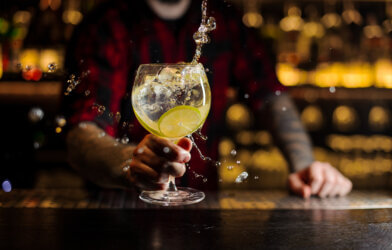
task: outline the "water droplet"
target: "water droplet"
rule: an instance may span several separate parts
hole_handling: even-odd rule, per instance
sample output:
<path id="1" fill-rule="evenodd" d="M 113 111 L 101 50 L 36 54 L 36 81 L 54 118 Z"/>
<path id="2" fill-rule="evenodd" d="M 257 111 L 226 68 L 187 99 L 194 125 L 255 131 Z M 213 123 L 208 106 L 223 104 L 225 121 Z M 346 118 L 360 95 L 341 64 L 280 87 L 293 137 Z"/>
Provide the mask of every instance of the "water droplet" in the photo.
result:
<path id="1" fill-rule="evenodd" d="M 280 90 L 276 90 L 275 93 L 275 95 L 280 96 L 281 95 L 281 91 Z"/>
<path id="2" fill-rule="evenodd" d="M 245 93 L 247 94 L 244 94 L 244 98 L 247 99 L 249 98 L 249 94 Z"/>
<path id="3" fill-rule="evenodd" d="M 125 137 L 122 138 L 121 141 L 122 144 L 128 144 L 129 140 L 129 138 L 125 136 Z"/>
<path id="4" fill-rule="evenodd" d="M 83 93 L 85 93 L 85 96 L 89 96 L 91 92 L 89 91 L 91 90 L 87 90 Z"/>
<path id="5" fill-rule="evenodd" d="M 142 154 L 144 151 L 144 147 L 141 147 L 137 149 L 137 153 L 140 154 Z"/>
<path id="6" fill-rule="evenodd" d="M 33 144 L 34 149 L 39 149 L 41 145 L 40 144 L 39 142 L 35 141 Z"/>
<path id="7" fill-rule="evenodd" d="M 120 144 L 117 142 L 116 142 L 112 145 L 116 147 Z"/>
<path id="8" fill-rule="evenodd" d="M 38 107 L 37 107 L 30 109 L 30 111 L 28 113 L 28 117 L 31 122 L 36 123 L 41 120 L 43 119 L 44 115 L 44 113 L 42 109 Z"/>
<path id="9" fill-rule="evenodd" d="M 168 153 L 170 152 L 170 148 L 168 147 L 164 147 L 163 150 L 163 152 L 167 154 Z"/>
<path id="10" fill-rule="evenodd" d="M 246 172 L 241 172 L 243 173 L 239 174 L 235 180 L 235 183 L 241 183 L 247 179 L 248 177 L 248 173 Z"/>
<path id="11" fill-rule="evenodd" d="M 221 162 L 217 161 L 216 160 L 215 165 L 216 167 L 220 167 L 221 166 Z"/>
<path id="12" fill-rule="evenodd" d="M 127 165 L 123 167 L 123 172 L 128 172 L 130 168 L 130 167 L 131 166 Z"/>
<path id="13" fill-rule="evenodd" d="M 203 178 L 203 182 L 205 183 L 209 180 L 207 178 Z"/>
<path id="14" fill-rule="evenodd" d="M 241 163 L 240 160 L 237 160 L 236 163 L 237 164 L 239 165 Z"/>
<path id="15" fill-rule="evenodd" d="M 105 136 L 106 134 L 106 133 L 102 131 L 102 133 L 101 131 L 98 135 L 98 138 L 101 138 Z"/>
<path id="16" fill-rule="evenodd" d="M 254 176 L 254 179 L 257 180 L 259 179 L 259 176 Z"/>
<path id="17" fill-rule="evenodd" d="M 207 23 L 208 32 L 209 31 L 215 30 L 217 25 L 216 26 L 216 21 L 214 17 L 209 17 Z"/>
<path id="18" fill-rule="evenodd" d="M 282 111 L 286 111 L 288 109 L 286 107 L 282 107 Z"/>
<path id="19" fill-rule="evenodd" d="M 57 64 L 53 62 L 51 63 L 49 63 L 47 67 L 48 67 L 48 72 L 52 72 L 51 73 L 55 71 L 57 68 Z"/>
<path id="20" fill-rule="evenodd" d="M 329 90 L 330 93 L 335 93 L 336 92 L 336 88 L 334 87 L 330 87 Z"/>
<path id="21" fill-rule="evenodd" d="M 113 118 L 114 114 L 111 112 L 109 112 L 108 116 L 110 117 L 108 118 Z"/>
<path id="22" fill-rule="evenodd" d="M 106 108 L 105 106 L 97 104 L 98 103 L 94 103 L 92 107 L 93 110 L 96 110 L 98 115 L 101 115 L 105 112 Z"/>
<path id="23" fill-rule="evenodd" d="M 2 183 L 2 187 L 5 193 L 6 192 L 11 192 L 12 188 L 11 182 L 10 181 L 6 179 L 6 181 L 5 179 Z"/>
<path id="24" fill-rule="evenodd" d="M 237 154 L 237 151 L 234 149 L 232 149 L 230 153 L 233 157 L 234 156 Z"/>
<path id="25" fill-rule="evenodd" d="M 57 125 L 57 126 L 62 127 L 64 127 L 65 126 L 67 122 L 64 116 L 56 116 L 55 121 Z"/>
<path id="26" fill-rule="evenodd" d="M 230 171 L 233 170 L 234 166 L 229 165 L 228 167 L 227 165 L 227 169 Z"/>

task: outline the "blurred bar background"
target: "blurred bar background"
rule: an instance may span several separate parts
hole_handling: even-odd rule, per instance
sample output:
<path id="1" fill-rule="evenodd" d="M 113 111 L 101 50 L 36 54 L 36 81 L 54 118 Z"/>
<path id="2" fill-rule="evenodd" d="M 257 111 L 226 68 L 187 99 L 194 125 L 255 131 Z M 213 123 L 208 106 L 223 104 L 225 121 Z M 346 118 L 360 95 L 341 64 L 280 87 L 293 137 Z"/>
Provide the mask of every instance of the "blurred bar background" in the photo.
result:
<path id="1" fill-rule="evenodd" d="M 289 90 L 297 105 L 302 119 L 312 138 L 316 160 L 330 162 L 352 180 L 355 188 L 370 189 L 392 188 L 392 119 L 390 110 L 392 105 L 392 1 L 312 0 L 235 0 L 226 2 L 228 8 L 237 7 L 242 10 L 244 24 L 257 32 L 274 50 L 278 78 Z M 2 112 L 0 154 L 0 182 L 10 181 L 14 187 L 80 187 L 84 182 L 67 166 L 65 150 L 62 141 L 62 129 L 67 121 L 58 113 L 62 95 L 62 82 L 68 75 L 63 66 L 65 48 L 74 28 L 92 8 L 104 0 L 15 0 L 0 2 L 0 108 Z M 231 105 L 227 108 L 226 119 L 228 132 L 219 145 L 221 155 L 220 184 L 223 188 L 266 189 L 285 188 L 288 171 L 284 159 L 274 144 L 270 134 L 263 127 L 263 117 L 255 117 L 240 100 L 245 99 L 233 89 L 227 92 Z M 234 180 L 243 170 L 249 173 L 248 181 L 236 185 Z M 50 68 L 53 62 L 57 70 Z"/>

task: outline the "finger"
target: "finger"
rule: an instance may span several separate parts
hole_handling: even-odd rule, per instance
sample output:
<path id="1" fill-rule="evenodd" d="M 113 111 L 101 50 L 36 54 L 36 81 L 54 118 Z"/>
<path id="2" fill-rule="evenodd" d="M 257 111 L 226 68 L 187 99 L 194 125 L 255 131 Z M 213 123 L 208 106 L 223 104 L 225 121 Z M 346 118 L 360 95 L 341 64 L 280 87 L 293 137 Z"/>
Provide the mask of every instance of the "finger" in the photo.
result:
<path id="1" fill-rule="evenodd" d="M 294 174 L 290 174 L 288 181 L 289 181 L 289 186 L 291 191 L 300 196 L 304 198 L 309 198 L 311 194 L 311 192 L 310 187 L 303 182 L 298 173 L 292 173 Z"/>
<path id="2" fill-rule="evenodd" d="M 324 171 L 324 181 L 319 192 L 318 193 L 319 196 L 323 198 L 329 195 L 333 188 L 334 188 L 336 181 L 336 177 L 337 179 L 335 172 L 330 170 L 329 168 L 325 168 Z"/>
<path id="3" fill-rule="evenodd" d="M 133 159 L 130 165 L 130 173 L 133 174 L 137 174 L 146 178 L 147 179 L 157 182 L 159 178 L 159 174 L 153 169 L 147 165 L 137 159 Z"/>
<path id="4" fill-rule="evenodd" d="M 132 175 L 131 180 L 134 185 L 141 190 L 145 191 L 156 190 L 166 190 L 168 187 L 168 183 L 162 183 L 154 182 L 142 175 L 135 173 L 133 174 Z"/>
<path id="5" fill-rule="evenodd" d="M 178 142 L 177 145 L 184 149 L 185 150 L 189 152 L 191 151 L 192 147 L 192 141 L 190 139 L 183 137 L 185 138 L 181 138 Z"/>
<path id="6" fill-rule="evenodd" d="M 136 149 L 133 153 L 134 159 L 137 159 L 153 169 L 159 173 L 163 172 L 162 171 L 163 166 L 167 161 L 167 159 L 163 157 L 159 156 L 149 148 L 144 146 L 143 150 L 140 150 Z"/>
<path id="7" fill-rule="evenodd" d="M 330 197 L 334 197 L 339 195 L 341 191 L 342 190 L 346 188 L 345 186 L 345 182 L 344 177 L 339 174 L 337 178 L 336 179 L 334 187 L 333 187 L 328 196 Z"/>
<path id="8" fill-rule="evenodd" d="M 191 157 L 189 152 L 178 146 L 172 142 L 166 139 L 153 135 L 148 135 L 144 138 L 146 139 L 145 144 L 154 152 L 158 155 L 166 158 L 170 161 L 174 161 L 182 163 L 185 163 L 189 161 Z"/>
<path id="9" fill-rule="evenodd" d="M 309 169 L 309 180 L 312 194 L 316 194 L 320 192 L 321 187 L 323 183 L 323 167 L 322 163 L 317 162 L 313 164 L 312 164 Z"/>
<path id="10" fill-rule="evenodd" d="M 342 189 L 340 190 L 339 194 L 340 196 L 344 196 L 348 194 L 352 189 L 352 183 L 349 179 L 345 178 L 344 179 L 344 184 Z"/>
<path id="11" fill-rule="evenodd" d="M 175 177 L 179 177 L 183 176 L 186 170 L 184 164 L 176 162 L 170 162 L 165 158 L 158 156 L 147 147 L 143 150 L 143 152 L 142 153 L 134 152 L 134 157 L 157 172 L 159 174 L 159 178 L 160 180 L 165 179 L 165 181 L 168 177 L 168 175 L 171 175 Z"/>

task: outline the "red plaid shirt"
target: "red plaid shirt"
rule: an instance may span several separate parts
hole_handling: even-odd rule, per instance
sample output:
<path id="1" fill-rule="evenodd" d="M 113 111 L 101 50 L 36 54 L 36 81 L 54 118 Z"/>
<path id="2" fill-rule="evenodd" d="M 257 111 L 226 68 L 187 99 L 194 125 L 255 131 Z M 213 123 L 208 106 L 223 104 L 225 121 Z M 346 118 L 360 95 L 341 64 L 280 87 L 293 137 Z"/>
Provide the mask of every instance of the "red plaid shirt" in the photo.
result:
<path id="1" fill-rule="evenodd" d="M 69 71 L 82 76 L 88 72 L 81 82 L 66 100 L 70 125 L 83 121 L 93 121 L 104 129 L 108 134 L 120 138 L 127 133 L 132 142 L 138 143 L 147 133 L 136 120 L 131 107 L 131 91 L 136 70 L 140 64 L 160 62 L 160 63 L 191 62 L 195 49 L 195 44 L 192 38 L 200 23 L 200 0 L 194 0 L 185 16 L 179 21 L 165 21 L 158 18 L 149 8 L 143 0 L 137 1 L 121 1 L 103 5 L 92 12 L 76 30 L 69 46 L 66 62 Z M 199 140 L 198 145 L 204 153 L 214 159 L 218 159 L 218 140 L 224 133 L 224 116 L 228 101 L 228 88 L 236 88 L 240 97 L 250 96 L 242 100 L 256 110 L 262 108 L 263 98 L 267 93 L 285 89 L 277 80 L 273 64 L 262 44 L 251 30 L 246 29 L 235 11 L 218 1 L 209 1 L 209 14 L 217 20 L 217 29 L 211 33 L 211 43 L 204 46 L 200 62 L 210 70 L 207 74 L 212 92 L 212 105 L 210 113 L 202 131 L 210 138 L 205 142 Z M 184 185 L 202 189 L 217 189 L 217 171 L 216 167 L 201 160 L 196 151 L 192 150 L 190 169 L 182 179 Z M 101 115 L 92 107 L 94 103 L 105 106 L 105 112 Z M 208 178 L 208 182 L 203 182 L 203 178 L 196 178 L 193 171 Z M 122 114 L 119 123 L 113 118 L 118 111 Z"/>

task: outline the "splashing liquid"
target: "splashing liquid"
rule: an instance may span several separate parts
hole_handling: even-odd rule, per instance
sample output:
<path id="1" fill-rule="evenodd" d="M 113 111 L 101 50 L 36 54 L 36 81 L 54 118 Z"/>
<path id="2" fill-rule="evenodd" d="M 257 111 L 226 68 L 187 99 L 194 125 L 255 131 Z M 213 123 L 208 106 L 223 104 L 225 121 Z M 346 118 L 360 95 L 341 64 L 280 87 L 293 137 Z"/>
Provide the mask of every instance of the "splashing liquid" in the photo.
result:
<path id="1" fill-rule="evenodd" d="M 196 149 L 200 157 L 203 161 L 207 161 L 211 163 L 215 166 L 217 167 L 221 166 L 221 163 L 218 161 L 216 161 L 209 157 L 204 155 L 201 151 L 200 149 L 195 142 L 195 141 L 192 135 L 189 135 L 188 137 L 192 142 L 193 147 Z"/>
<path id="2" fill-rule="evenodd" d="M 201 8 L 202 14 L 201 24 L 197 32 L 194 33 L 193 38 L 196 44 L 196 51 L 192 61 L 192 63 L 197 64 L 200 58 L 201 54 L 202 46 L 210 42 L 210 37 L 209 39 L 208 33 L 216 29 L 216 22 L 214 18 L 212 17 L 207 17 L 207 0 L 203 0 Z"/>

